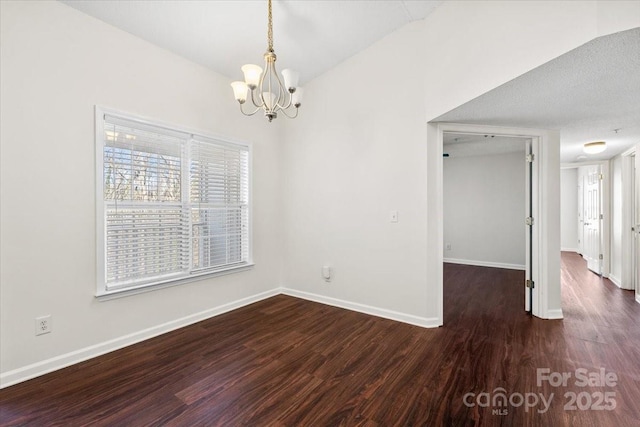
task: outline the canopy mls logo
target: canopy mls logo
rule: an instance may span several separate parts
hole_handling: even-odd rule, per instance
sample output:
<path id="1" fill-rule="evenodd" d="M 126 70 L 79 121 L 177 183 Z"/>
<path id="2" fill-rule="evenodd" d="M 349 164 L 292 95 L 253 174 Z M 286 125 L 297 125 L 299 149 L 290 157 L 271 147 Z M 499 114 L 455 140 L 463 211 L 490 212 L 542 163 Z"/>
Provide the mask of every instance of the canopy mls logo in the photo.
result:
<path id="1" fill-rule="evenodd" d="M 525 412 L 529 412 L 530 409 L 538 407 L 537 412 L 542 414 L 547 412 L 554 397 L 552 392 L 547 400 L 543 393 L 512 393 L 508 395 L 506 390 L 501 387 L 497 387 L 492 393 L 482 392 L 476 395 L 475 393 L 468 393 L 463 396 L 463 403 L 468 407 L 492 407 L 492 415 L 508 415 L 508 407 L 517 408 L 523 406 L 525 407 Z"/>
<path id="2" fill-rule="evenodd" d="M 524 407 L 525 412 L 535 409 L 540 414 L 547 413 L 555 397 L 555 393 L 546 394 L 532 392 L 522 393 L 516 392 L 508 394 L 506 389 L 499 387 L 490 392 L 466 393 L 463 397 L 464 406 L 471 407 L 491 408 L 492 415 L 504 416 L 509 414 L 509 408 L 515 408 Z M 583 388 L 587 387 L 608 388 L 617 386 L 618 378 L 614 372 L 607 372 L 603 367 L 596 371 L 590 371 L 582 367 L 571 372 L 553 372 L 548 368 L 537 368 L 536 373 L 536 387 L 542 387 L 546 384 L 554 388 L 561 387 L 576 387 Z M 603 410 L 610 411 L 616 408 L 616 393 L 612 391 L 597 391 L 592 392 L 584 391 L 579 392 L 569 391 L 564 393 L 564 411 L 587 410 Z"/>

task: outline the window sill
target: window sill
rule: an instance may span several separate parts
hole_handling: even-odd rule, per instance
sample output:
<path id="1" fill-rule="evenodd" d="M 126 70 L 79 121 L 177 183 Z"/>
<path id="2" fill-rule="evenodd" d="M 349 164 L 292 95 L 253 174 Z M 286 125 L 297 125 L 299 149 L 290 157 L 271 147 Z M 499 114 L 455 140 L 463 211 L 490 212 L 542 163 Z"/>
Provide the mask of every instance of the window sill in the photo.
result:
<path id="1" fill-rule="evenodd" d="M 240 266 L 236 266 L 213 272 L 206 272 L 179 279 L 157 283 L 152 283 L 138 286 L 134 288 L 120 289 L 100 292 L 96 294 L 96 299 L 99 301 L 106 301 L 125 297 L 153 291 L 166 288 L 217 277 L 246 271 L 252 269 L 254 265 L 253 263 L 248 263 Z"/>

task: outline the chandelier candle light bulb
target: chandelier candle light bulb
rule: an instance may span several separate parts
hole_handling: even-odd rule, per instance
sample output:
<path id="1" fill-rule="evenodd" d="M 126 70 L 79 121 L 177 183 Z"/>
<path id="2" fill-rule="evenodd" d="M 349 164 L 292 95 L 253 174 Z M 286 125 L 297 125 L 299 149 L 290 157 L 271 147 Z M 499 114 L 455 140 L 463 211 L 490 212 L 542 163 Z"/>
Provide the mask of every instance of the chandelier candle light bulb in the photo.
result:
<path id="1" fill-rule="evenodd" d="M 298 85 L 299 77 L 299 73 L 293 70 L 289 69 L 284 69 L 282 72 L 286 89 L 291 93 L 295 92 Z"/>
<path id="2" fill-rule="evenodd" d="M 248 87 L 246 83 L 241 81 L 236 81 L 232 83 L 231 82 L 232 89 L 233 88 L 235 99 L 241 104 L 242 104 L 246 101 L 247 97 Z"/>
<path id="3" fill-rule="evenodd" d="M 258 85 L 263 72 L 262 68 L 256 65 L 252 64 L 247 64 L 241 67 L 242 72 L 243 71 L 246 84 L 253 91 Z"/>
<path id="4" fill-rule="evenodd" d="M 268 48 L 264 55 L 265 69 L 253 64 L 247 64 L 241 67 L 244 77 L 244 81 L 235 81 L 231 83 L 236 101 L 239 103 L 241 112 L 245 115 L 250 116 L 262 110 L 270 122 L 277 117 L 278 112 L 282 112 L 286 117 L 293 118 L 297 117 L 298 111 L 301 104 L 303 90 L 298 85 L 299 73 L 290 69 L 283 69 L 281 78 L 276 70 L 275 63 L 277 58 L 273 46 L 272 15 L 272 1 L 268 0 Z M 255 107 L 254 111 L 248 112 L 244 111 L 243 106 L 247 100 L 249 91 L 251 91 L 251 101 Z"/>

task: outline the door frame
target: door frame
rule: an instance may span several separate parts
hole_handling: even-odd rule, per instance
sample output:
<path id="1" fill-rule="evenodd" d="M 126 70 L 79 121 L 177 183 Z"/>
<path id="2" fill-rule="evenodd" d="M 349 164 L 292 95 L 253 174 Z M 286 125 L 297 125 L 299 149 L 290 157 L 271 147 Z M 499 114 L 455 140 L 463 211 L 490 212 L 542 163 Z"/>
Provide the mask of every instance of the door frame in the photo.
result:
<path id="1" fill-rule="evenodd" d="M 574 168 L 578 169 L 578 179 L 580 179 L 580 167 L 587 166 L 600 166 L 600 173 L 604 176 L 600 183 L 600 211 L 603 216 L 600 225 L 600 248 L 603 255 L 603 259 L 601 263 L 601 273 L 602 277 L 610 279 L 611 259 L 611 237 L 612 225 L 611 221 L 612 209 L 611 205 L 612 195 L 611 190 L 612 182 L 610 160 L 603 160 L 599 161 L 589 161 L 570 163 L 562 163 L 561 168 Z M 578 226 L 582 228 L 582 224 L 578 220 Z M 582 205 L 579 203 L 579 209 Z"/>
<path id="2" fill-rule="evenodd" d="M 634 201 L 635 211 L 636 233 L 634 237 L 635 251 L 636 262 L 635 281 L 636 282 L 635 297 L 636 302 L 640 303 L 640 262 L 638 259 L 638 254 L 640 254 L 640 143 L 636 145 L 636 150 L 634 158 L 635 162 L 635 182 Z"/>
<path id="3" fill-rule="evenodd" d="M 621 227 L 622 231 L 621 242 L 621 262 L 622 268 L 619 286 L 623 289 L 634 289 L 633 283 L 635 272 L 633 268 L 632 252 L 633 250 L 634 238 L 631 229 L 634 225 L 635 221 L 633 217 L 633 206 L 636 200 L 636 196 L 634 193 L 634 185 L 632 185 L 635 157 L 637 154 L 635 146 L 621 154 L 622 164 L 621 172 L 622 192 L 621 208 L 622 210 L 622 220 Z"/>
<path id="4" fill-rule="evenodd" d="M 437 304 L 439 325 L 443 325 L 443 269 L 444 247 L 443 164 L 443 133 L 448 132 L 459 133 L 488 134 L 526 138 L 531 139 L 535 160 L 533 164 L 533 189 L 532 194 L 534 222 L 533 266 L 529 269 L 535 282 L 533 293 L 533 315 L 544 319 L 562 319 L 563 315 L 560 306 L 560 241 L 559 236 L 560 214 L 560 186 L 559 133 L 555 131 L 532 129 L 449 123 L 428 123 L 427 132 L 428 140 L 436 143 L 427 144 L 427 156 L 435 156 L 435 162 L 429 162 L 429 166 L 435 166 L 435 170 L 428 171 L 428 193 L 434 204 L 429 212 L 435 215 L 435 219 L 429 219 L 430 228 L 427 233 L 436 237 L 435 253 L 428 253 L 427 267 L 435 269 L 438 294 Z M 545 146 L 552 141 L 557 153 L 551 148 L 545 151 Z M 552 299 L 556 300 L 556 307 L 549 307 Z M 550 220 L 552 214 L 557 216 L 554 221 Z M 545 206 L 539 205 L 542 200 L 546 202 Z M 525 311 L 529 300 L 525 300 Z M 523 216 L 523 227 L 526 220 Z"/>

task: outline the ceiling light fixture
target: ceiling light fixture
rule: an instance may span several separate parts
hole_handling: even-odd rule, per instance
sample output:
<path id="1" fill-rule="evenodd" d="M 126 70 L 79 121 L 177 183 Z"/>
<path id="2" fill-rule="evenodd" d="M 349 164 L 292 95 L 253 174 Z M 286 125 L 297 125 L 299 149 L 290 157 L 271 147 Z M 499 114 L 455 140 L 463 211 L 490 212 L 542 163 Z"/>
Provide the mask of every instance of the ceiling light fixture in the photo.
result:
<path id="1" fill-rule="evenodd" d="M 231 83 L 236 100 L 239 102 L 241 111 L 244 115 L 251 116 L 262 109 L 270 122 L 277 117 L 279 111 L 289 118 L 297 117 L 302 98 L 303 89 L 298 86 L 299 73 L 289 69 L 282 70 L 283 83 L 275 68 L 276 56 L 273 46 L 272 13 L 272 1 L 268 0 L 268 48 L 264 55 L 265 65 L 265 71 L 257 65 L 247 64 L 241 67 L 244 74 L 245 81 L 235 81 Z M 251 92 L 251 101 L 257 109 L 248 113 L 244 111 L 242 106 L 246 101 L 249 88 Z M 295 107 L 294 111 L 291 107 Z"/>
<path id="2" fill-rule="evenodd" d="M 604 141 L 599 141 L 595 142 L 585 143 L 583 147 L 583 151 L 588 154 L 595 154 L 603 152 L 606 148 L 606 142 Z"/>

